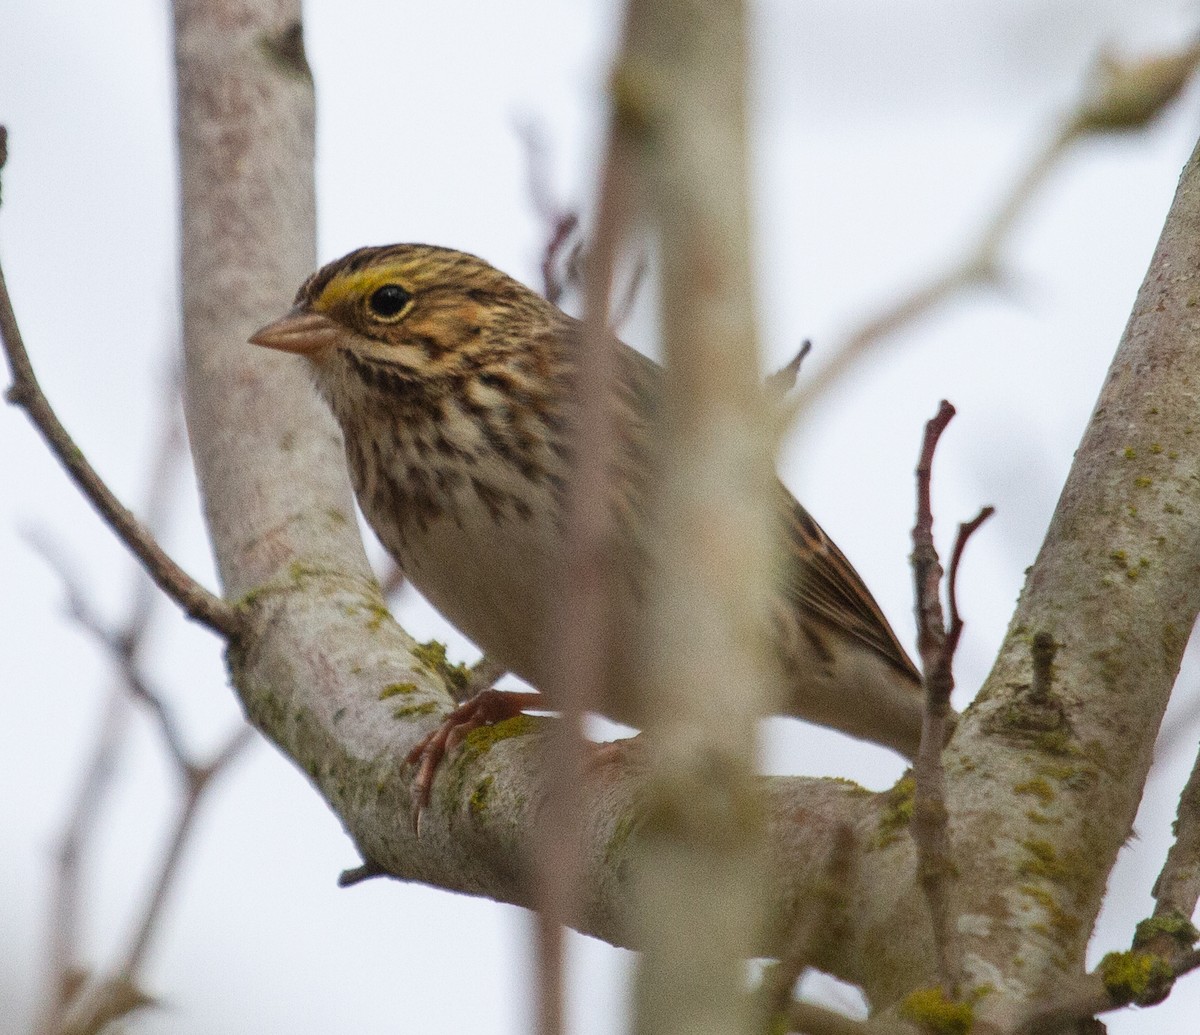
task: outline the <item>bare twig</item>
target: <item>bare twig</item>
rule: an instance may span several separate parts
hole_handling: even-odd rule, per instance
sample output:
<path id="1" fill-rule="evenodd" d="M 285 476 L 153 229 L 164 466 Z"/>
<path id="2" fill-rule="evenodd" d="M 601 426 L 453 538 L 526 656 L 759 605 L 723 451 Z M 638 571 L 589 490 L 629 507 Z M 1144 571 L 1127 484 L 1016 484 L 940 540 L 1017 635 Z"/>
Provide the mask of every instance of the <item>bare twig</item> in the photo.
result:
<path id="1" fill-rule="evenodd" d="M 0 267 L 0 332 L 12 380 L 6 396 L 9 402 L 22 408 L 73 481 L 105 521 L 142 564 L 154 582 L 194 620 L 227 639 L 237 636 L 238 626 L 235 610 L 194 580 L 169 557 L 142 523 L 114 496 L 61 424 L 42 391 L 35 375 L 17 323 L 3 273 Z"/>
<path id="2" fill-rule="evenodd" d="M 518 123 L 517 131 L 525 147 L 529 194 L 535 212 L 544 225 L 546 238 L 541 260 L 544 298 L 557 305 L 571 285 L 574 269 L 568 248 L 575 236 L 580 222 L 578 213 L 561 205 L 556 198 L 550 180 L 548 148 L 541 128 L 532 118 Z"/>
<path id="3" fill-rule="evenodd" d="M 1189 921 L 1194 914 L 1200 894 L 1200 756 L 1199 754 L 1180 797 L 1174 827 L 1176 837 L 1153 889 L 1156 901 L 1154 917 L 1174 916 Z"/>
<path id="4" fill-rule="evenodd" d="M 148 616 L 143 610 L 140 593 L 129 620 L 123 630 L 112 630 L 95 611 L 73 575 L 73 567 L 65 563 L 58 552 L 44 535 L 32 533 L 27 536 L 31 545 L 58 575 L 66 591 L 68 612 L 74 621 L 103 647 L 117 665 L 121 679 L 128 693 L 147 707 L 158 725 L 165 745 L 175 765 L 183 770 L 188 766 L 187 753 L 181 733 L 162 697 L 152 690 L 139 664 Z"/>
<path id="5" fill-rule="evenodd" d="M 945 619 L 940 597 L 943 573 L 933 538 L 933 517 L 931 499 L 932 464 L 938 441 L 956 411 L 943 400 L 936 415 L 927 423 L 917 468 L 917 515 L 913 533 L 913 567 L 915 580 L 918 637 L 926 694 L 920 745 L 914 768 L 915 788 L 912 833 L 918 856 L 918 874 L 929 906 L 938 960 L 938 972 L 947 993 L 956 995 L 963 975 L 961 951 L 955 931 L 950 902 L 952 885 L 956 874 L 950 849 L 944 773 L 940 756 L 947 737 L 953 679 L 953 660 L 963 627 L 957 601 L 957 577 L 965 547 L 971 536 L 995 511 L 985 506 L 973 520 L 960 524 L 951 556 L 947 585 L 949 624 Z"/>
<path id="6" fill-rule="evenodd" d="M 56 854 L 56 866 L 50 899 L 50 935 L 47 964 L 46 997 L 37 1031 L 49 1035 L 61 1029 L 65 1009 L 86 981 L 87 970 L 80 961 L 79 952 L 82 906 L 80 860 L 99 814 L 99 806 L 111 778 L 117 752 L 129 712 L 128 699 L 122 686 L 117 683 L 110 692 L 92 754 L 84 769 Z"/>
<path id="7" fill-rule="evenodd" d="M 135 582 L 128 616 L 120 628 L 111 627 L 97 612 L 73 573 L 77 567 L 66 563 L 44 534 L 32 533 L 27 538 L 62 580 L 71 617 L 100 643 L 118 668 L 119 682 L 113 692 L 91 764 L 87 770 L 61 844 L 52 913 L 53 917 L 48 997 L 39 1031 L 49 1035 L 99 1032 L 106 1024 L 150 1002 L 138 987 L 137 972 L 143 961 L 152 934 L 161 921 L 166 895 L 176 873 L 199 803 L 212 778 L 227 766 L 249 737 L 249 728 L 243 727 L 209 763 L 200 766 L 191 761 L 181 732 L 160 695 L 152 691 L 140 665 L 158 596 L 151 582 L 140 572 Z M 116 743 L 129 696 L 148 706 L 172 763 L 184 784 L 184 798 L 166 857 L 122 964 L 106 978 L 90 981 L 77 959 L 81 885 L 79 862 Z M 164 529 L 173 480 L 183 450 L 178 412 L 177 376 L 171 377 L 159 445 L 150 471 L 147 507 L 148 527 L 158 534 Z"/>
<path id="8" fill-rule="evenodd" d="M 962 979 L 961 955 L 951 913 L 949 889 L 956 876 L 949 844 L 944 774 L 941 761 L 953 682 L 952 667 L 953 646 L 946 630 L 940 597 L 942 570 L 932 536 L 933 517 L 930 494 L 932 462 L 938 440 L 955 413 L 953 406 L 943 400 L 936 415 L 927 423 L 917 470 L 917 516 L 913 532 L 913 566 L 916 588 L 918 647 L 922 661 L 926 698 L 920 745 L 914 768 L 916 786 L 911 830 L 917 852 L 919 878 L 929 906 L 940 977 L 948 994 L 955 995 Z M 960 542 L 966 538 L 960 530 Z"/>
<path id="9" fill-rule="evenodd" d="M 811 340 L 806 339 L 792 359 L 779 369 L 765 378 L 765 384 L 767 388 L 781 396 L 790 392 L 795 388 L 801 366 L 813 347 Z"/>
<path id="10" fill-rule="evenodd" d="M 139 568 L 128 615 L 120 632 L 110 632 L 98 618 L 71 574 L 73 570 L 43 535 L 30 535 L 34 545 L 60 577 L 67 592 L 69 610 L 84 627 L 97 637 L 118 663 L 121 675 L 111 690 L 90 761 L 85 768 L 56 853 L 56 869 L 50 901 L 50 940 L 48 948 L 46 995 L 38 1031 L 47 1035 L 61 1031 L 67 1007 L 85 985 L 87 971 L 79 961 L 82 876 L 79 863 L 88 843 L 129 712 L 128 690 L 139 674 L 138 663 L 150 629 L 155 605 L 160 598 L 153 584 Z M 145 525 L 159 535 L 164 530 L 174 480 L 183 452 L 183 435 L 179 415 L 178 370 L 173 370 L 167 380 L 158 446 L 149 470 Z M 128 990 L 116 989 L 110 1002 L 129 1002 Z"/>
<path id="11" fill-rule="evenodd" d="M 975 518 L 968 522 L 960 523 L 952 553 L 947 583 L 948 608 L 950 617 L 947 632 L 947 645 L 951 655 L 956 650 L 963 626 L 957 602 L 957 578 L 961 559 L 967 543 L 971 537 L 995 512 L 995 508 L 989 505 L 982 508 Z"/>
<path id="12" fill-rule="evenodd" d="M 845 340 L 833 348 L 826 363 L 802 386 L 797 401 L 798 411 L 806 411 L 889 338 L 964 291 L 1004 282 L 1002 253 L 1021 217 L 1050 175 L 1078 141 L 1096 132 L 1136 129 L 1147 125 L 1178 95 L 1194 71 L 1200 52 L 1194 43 L 1177 53 L 1124 63 L 1100 62 L 1097 81 L 1089 82 L 1072 110 L 1061 117 L 1045 142 L 1006 191 L 965 255 L 905 294 L 849 334 Z"/>
<path id="13" fill-rule="evenodd" d="M 217 776 L 226 770 L 252 738 L 253 732 L 249 726 L 240 726 L 211 759 L 205 764 L 188 763 L 182 774 L 186 783 L 184 800 L 176 816 L 166 852 L 121 962 L 109 976 L 84 988 L 70 1003 L 60 1027 L 54 1030 L 64 1035 L 95 1035 L 111 1022 L 147 1004 L 151 1000 L 139 989 L 139 975 L 153 937 L 158 931 L 165 912 L 164 906 L 174 882 L 205 793 Z"/>
<path id="14" fill-rule="evenodd" d="M 216 777 L 225 771 L 253 739 L 253 728 L 240 724 L 207 763 L 196 763 L 185 760 L 181 772 L 185 782 L 184 800 L 177 815 L 165 855 L 118 973 L 132 981 L 144 961 L 148 947 L 162 920 L 166 898 L 173 884 L 201 802 Z"/>

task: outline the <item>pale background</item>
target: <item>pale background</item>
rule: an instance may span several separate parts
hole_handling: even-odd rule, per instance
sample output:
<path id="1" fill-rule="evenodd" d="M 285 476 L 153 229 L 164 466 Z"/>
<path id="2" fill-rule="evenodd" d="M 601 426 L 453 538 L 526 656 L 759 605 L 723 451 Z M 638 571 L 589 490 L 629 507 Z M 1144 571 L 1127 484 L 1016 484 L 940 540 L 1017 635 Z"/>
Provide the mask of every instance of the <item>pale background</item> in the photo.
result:
<path id="1" fill-rule="evenodd" d="M 755 5 L 754 174 L 762 341 L 774 367 L 810 335 L 820 353 L 881 302 L 955 253 L 1076 90 L 1101 43 L 1133 49 L 1180 44 L 1200 23 L 1200 6 L 1180 0 L 906 0 L 765 0 Z M 828 401 L 783 459 L 784 476 L 851 556 L 907 643 L 913 642 L 906 538 L 913 511 L 912 468 L 921 425 L 944 395 L 960 408 L 937 459 L 935 501 L 941 537 L 987 501 L 999 509 L 966 558 L 960 597 L 968 623 L 958 666 L 961 705 L 984 677 L 1139 284 L 1179 172 L 1200 128 L 1200 95 L 1194 89 L 1150 132 L 1086 144 L 1061 168 L 1022 226 L 1013 257 L 1021 285 L 1015 297 L 975 293 L 904 335 L 888 355 Z M 0 237 L 9 283 L 35 364 L 54 405 L 99 470 L 126 501 L 141 501 L 167 355 L 177 337 L 172 85 L 165 4 L 148 0 L 9 0 L 0 6 L 0 117 L 11 129 Z M 142 1032 L 524 1032 L 531 1019 L 526 916 L 519 910 L 389 881 L 338 891 L 335 875 L 358 860 L 335 819 L 271 748 L 257 743 L 209 803 L 147 979 L 165 1005 L 132 1025 Z M 315 0 L 305 6 L 307 45 L 318 86 L 321 261 L 362 244 L 416 239 L 466 248 L 535 283 L 541 236 L 529 204 L 516 119 L 538 117 L 553 145 L 553 173 L 564 200 L 585 200 L 594 168 L 604 70 L 618 26 L 615 2 Z M 79 769 L 94 737 L 108 679 L 102 654 L 62 616 L 60 584 L 18 534 L 33 527 L 59 538 L 115 620 L 128 594 L 132 566 L 15 411 L 0 412 L 0 1033 L 26 1031 L 41 980 L 49 857 Z M 139 719 L 91 857 L 90 959 L 109 959 L 160 850 L 173 779 L 154 734 Z M 162 611 L 152 669 L 199 751 L 217 744 L 238 714 L 214 639 Z M 1132 841 L 1122 856 L 1092 954 L 1126 946 L 1164 852 L 1176 794 L 1192 761 L 1187 736 L 1157 770 Z M 786 721 L 770 726 L 769 765 L 780 772 L 844 775 L 883 788 L 901 769 L 887 753 Z M 583 938 L 574 941 L 576 1031 L 621 1033 L 630 956 Z M 192 573 L 213 584 L 191 476 L 182 477 L 169 548 Z M 1127 1012 L 1110 1021 L 1113 1032 L 1194 1031 L 1200 978 L 1190 977 L 1152 1017 Z M 418 637 L 449 634 L 411 595 L 399 616 Z M 852 1007 L 849 993 L 814 981 L 808 987 Z M 635 341 L 651 348 L 644 314 L 629 327 Z M 1180 686 L 1194 698 L 1196 666 L 1186 665 Z"/>

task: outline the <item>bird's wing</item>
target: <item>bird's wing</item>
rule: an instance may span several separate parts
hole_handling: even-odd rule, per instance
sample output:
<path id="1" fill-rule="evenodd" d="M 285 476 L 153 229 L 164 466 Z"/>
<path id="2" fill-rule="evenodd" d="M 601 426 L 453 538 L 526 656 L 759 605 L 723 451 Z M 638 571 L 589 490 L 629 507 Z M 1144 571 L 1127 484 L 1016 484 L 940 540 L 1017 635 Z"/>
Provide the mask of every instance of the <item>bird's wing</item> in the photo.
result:
<path id="1" fill-rule="evenodd" d="M 781 592 L 802 615 L 814 617 L 871 648 L 909 679 L 920 682 L 920 675 L 866 586 L 844 554 L 782 483 L 777 483 L 786 557 Z M 622 343 L 618 363 L 618 395 L 623 411 L 617 424 L 626 430 L 621 459 L 626 464 L 627 493 L 640 505 L 651 488 L 646 483 L 651 468 L 643 446 L 654 433 L 654 415 L 660 398 L 662 369 L 658 364 Z M 631 444 L 642 444 L 640 451 Z"/>
<path id="2" fill-rule="evenodd" d="M 783 591 L 800 612 L 817 616 L 847 635 L 871 647 L 901 672 L 919 682 L 920 675 L 861 578 L 842 552 L 806 510 L 784 487 L 780 485 L 786 524 L 785 549 L 787 553 Z"/>

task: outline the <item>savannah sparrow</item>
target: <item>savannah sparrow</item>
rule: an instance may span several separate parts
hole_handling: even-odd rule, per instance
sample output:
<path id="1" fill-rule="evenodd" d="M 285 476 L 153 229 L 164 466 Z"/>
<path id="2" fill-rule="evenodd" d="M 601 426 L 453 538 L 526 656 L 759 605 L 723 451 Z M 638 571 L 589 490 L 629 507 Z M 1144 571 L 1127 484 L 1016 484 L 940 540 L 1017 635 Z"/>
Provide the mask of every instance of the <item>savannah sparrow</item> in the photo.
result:
<path id="1" fill-rule="evenodd" d="M 291 312 L 253 335 L 252 343 L 303 356 L 343 431 L 351 479 L 366 518 L 404 572 L 431 602 L 493 660 L 538 687 L 546 684 L 554 581 L 564 559 L 563 507 L 571 470 L 572 362 L 582 325 L 528 288 L 474 256 L 429 245 L 364 247 L 322 268 L 301 286 Z M 780 483 L 777 496 L 786 563 L 779 577 L 773 621 L 788 683 L 788 712 L 888 746 L 911 758 L 919 744 L 922 704 L 919 675 L 856 571 L 807 512 Z M 630 645 L 637 642 L 644 513 L 648 491 L 651 429 L 662 376 L 657 364 L 615 339 L 619 372 L 613 396 L 619 465 L 612 505 L 617 535 L 614 556 L 613 654 L 603 709 L 610 717 L 639 726 L 638 702 L 630 692 Z M 461 710 L 455 721 L 476 724 L 536 703 L 536 695 L 491 694 Z M 425 772 L 423 794 L 446 741 L 443 735 Z"/>

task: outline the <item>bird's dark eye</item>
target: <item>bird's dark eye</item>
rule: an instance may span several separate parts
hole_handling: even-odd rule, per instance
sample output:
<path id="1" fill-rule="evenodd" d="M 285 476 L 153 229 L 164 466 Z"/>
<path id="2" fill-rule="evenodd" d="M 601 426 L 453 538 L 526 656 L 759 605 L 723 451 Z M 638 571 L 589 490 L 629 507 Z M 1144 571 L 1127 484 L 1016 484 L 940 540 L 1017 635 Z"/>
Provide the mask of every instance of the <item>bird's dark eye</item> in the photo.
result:
<path id="1" fill-rule="evenodd" d="M 376 316 L 386 319 L 396 317 L 405 309 L 411 300 L 411 294 L 398 284 L 386 284 L 372 293 L 368 300 L 368 307 Z"/>

